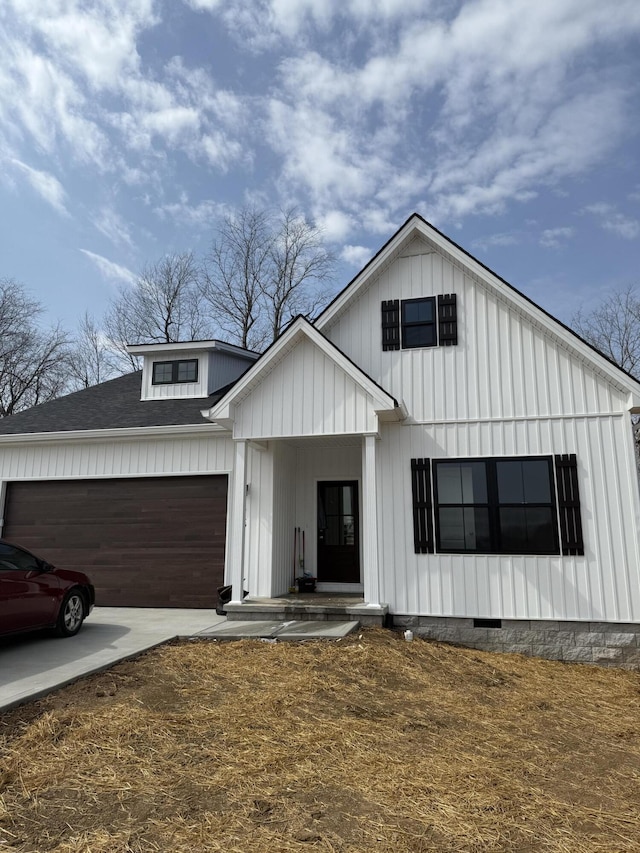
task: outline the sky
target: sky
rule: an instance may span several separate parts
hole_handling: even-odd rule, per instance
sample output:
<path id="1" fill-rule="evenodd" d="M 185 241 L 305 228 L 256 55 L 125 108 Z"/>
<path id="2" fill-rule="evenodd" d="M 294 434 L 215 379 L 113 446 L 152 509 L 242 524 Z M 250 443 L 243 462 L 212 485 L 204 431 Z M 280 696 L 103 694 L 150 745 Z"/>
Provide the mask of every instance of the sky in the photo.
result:
<path id="1" fill-rule="evenodd" d="M 294 206 L 324 230 L 324 238 L 339 260 L 334 289 L 342 288 L 414 210 L 557 318 L 567 323 L 578 309 L 591 310 L 610 292 L 640 282 L 640 4 L 634 0 L 247 0 L 2 0 L 0 7 L 0 277 L 20 281 L 45 309 L 44 319 L 73 329 L 86 310 L 99 319 L 120 287 L 132 285 L 143 266 L 173 251 L 205 254 L 219 219 L 246 204 L 275 208 Z"/>

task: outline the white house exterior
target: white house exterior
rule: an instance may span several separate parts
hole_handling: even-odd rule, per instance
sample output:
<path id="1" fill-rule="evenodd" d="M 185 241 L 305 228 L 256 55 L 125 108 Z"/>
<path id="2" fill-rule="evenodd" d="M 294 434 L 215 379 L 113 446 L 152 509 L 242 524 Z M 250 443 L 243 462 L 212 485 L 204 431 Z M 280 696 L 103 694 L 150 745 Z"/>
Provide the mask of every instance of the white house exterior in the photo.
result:
<path id="1" fill-rule="evenodd" d="M 16 414 L 10 434 L 0 435 L 0 477 L 8 495 L 16 482 L 164 478 L 227 477 L 225 580 L 232 585 L 233 609 L 241 608 L 243 588 L 254 598 L 286 595 L 300 569 L 293 531 L 305 531 L 304 571 L 318 578 L 318 592 L 358 592 L 371 612 L 387 612 L 394 622 L 442 639 L 571 659 L 636 664 L 640 653 L 640 503 L 630 413 L 640 411 L 640 384 L 415 214 L 312 324 L 300 316 L 260 358 L 232 349 L 177 345 L 163 355 L 157 347 L 140 348 L 145 357 L 139 406 L 160 407 L 183 397 L 199 404 L 200 415 L 186 423 L 88 429 L 22 430 Z M 198 379 L 178 375 L 171 362 L 191 362 L 198 357 Z"/>

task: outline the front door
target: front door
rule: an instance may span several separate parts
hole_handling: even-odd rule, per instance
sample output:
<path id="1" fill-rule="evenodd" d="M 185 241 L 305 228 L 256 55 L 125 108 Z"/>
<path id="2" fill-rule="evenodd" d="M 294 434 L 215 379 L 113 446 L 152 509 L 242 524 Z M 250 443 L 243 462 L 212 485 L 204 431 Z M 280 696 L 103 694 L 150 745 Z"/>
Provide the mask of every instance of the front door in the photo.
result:
<path id="1" fill-rule="evenodd" d="M 358 485 L 356 481 L 326 481 L 318 483 L 318 527 L 317 578 L 319 582 L 342 583 L 360 583 Z"/>

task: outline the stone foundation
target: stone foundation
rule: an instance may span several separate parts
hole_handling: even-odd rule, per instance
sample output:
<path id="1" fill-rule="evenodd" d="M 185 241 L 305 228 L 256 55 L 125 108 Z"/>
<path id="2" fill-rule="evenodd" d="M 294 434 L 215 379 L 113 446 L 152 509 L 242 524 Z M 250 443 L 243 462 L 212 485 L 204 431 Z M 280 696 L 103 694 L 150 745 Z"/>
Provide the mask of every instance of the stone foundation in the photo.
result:
<path id="1" fill-rule="evenodd" d="M 531 620 L 501 620 L 501 627 L 474 627 L 474 619 L 393 615 L 393 627 L 405 629 L 409 628 L 418 636 L 487 651 L 512 652 L 554 660 L 586 663 L 640 670 L 640 624 L 599 622 Z"/>

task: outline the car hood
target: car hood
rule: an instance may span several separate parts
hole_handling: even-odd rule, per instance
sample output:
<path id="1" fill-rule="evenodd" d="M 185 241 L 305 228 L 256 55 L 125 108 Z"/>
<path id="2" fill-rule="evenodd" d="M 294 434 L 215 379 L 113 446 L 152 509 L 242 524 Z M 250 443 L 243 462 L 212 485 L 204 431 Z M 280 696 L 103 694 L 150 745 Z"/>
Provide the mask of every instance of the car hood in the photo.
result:
<path id="1" fill-rule="evenodd" d="M 73 582 L 84 585 L 91 585 L 91 582 L 88 576 L 82 572 L 55 567 L 52 571 L 54 575 L 62 580 Z"/>

